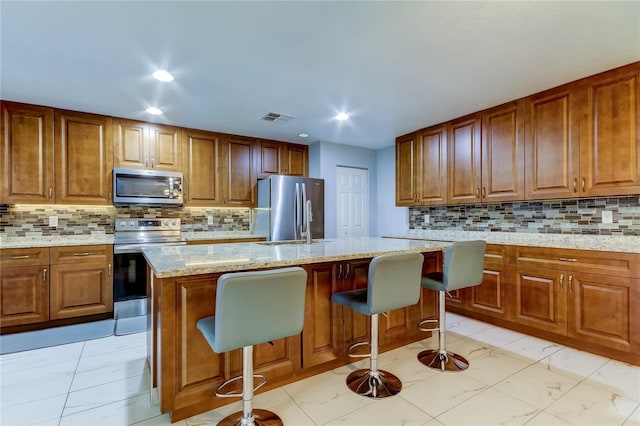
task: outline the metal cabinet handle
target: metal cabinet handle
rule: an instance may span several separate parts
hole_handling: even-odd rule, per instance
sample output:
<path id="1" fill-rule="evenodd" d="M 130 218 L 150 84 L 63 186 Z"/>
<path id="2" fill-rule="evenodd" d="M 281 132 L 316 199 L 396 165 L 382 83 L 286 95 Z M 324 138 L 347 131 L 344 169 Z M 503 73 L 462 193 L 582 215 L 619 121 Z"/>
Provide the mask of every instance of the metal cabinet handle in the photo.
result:
<path id="1" fill-rule="evenodd" d="M 584 193 L 585 190 L 585 180 L 584 176 L 581 180 L 581 188 Z"/>
<path id="2" fill-rule="evenodd" d="M 558 259 L 559 261 L 568 262 L 576 262 L 579 260 L 575 258 L 569 258 L 559 257 Z"/>
<path id="3" fill-rule="evenodd" d="M 343 266 L 341 262 L 338 266 L 339 266 L 339 270 L 338 274 L 337 279 L 341 279 L 342 275 Z"/>
<path id="4" fill-rule="evenodd" d="M 108 265 L 108 275 L 111 276 L 112 274 L 112 265 L 110 262 Z"/>
<path id="5" fill-rule="evenodd" d="M 151 168 L 154 168 L 154 159 L 152 156 L 151 161 Z"/>
<path id="6" fill-rule="evenodd" d="M 91 252 L 76 252 L 78 253 L 74 253 L 73 256 L 88 256 L 92 254 Z"/>
<path id="7" fill-rule="evenodd" d="M 43 278 L 42 276 L 43 284 L 47 283 L 46 282 L 47 270 L 45 267 L 43 270 Z"/>
<path id="8" fill-rule="evenodd" d="M 48 199 L 51 200 L 52 198 L 52 187 L 50 187 L 48 191 Z"/>
<path id="9" fill-rule="evenodd" d="M 346 267 L 345 278 L 348 278 L 349 277 L 350 269 L 350 264 L 348 263 L 347 262 Z"/>
<path id="10" fill-rule="evenodd" d="M 25 259 L 30 258 L 30 255 L 14 255 L 9 257 L 11 258 L 9 259 Z"/>
<path id="11" fill-rule="evenodd" d="M 482 187 L 482 197 L 485 198 L 486 198 L 486 188 L 484 187 Z"/>
<path id="12" fill-rule="evenodd" d="M 559 284 L 560 286 L 560 290 L 563 291 L 564 289 L 564 274 L 560 274 Z"/>
<path id="13" fill-rule="evenodd" d="M 572 293 L 573 292 L 572 283 L 573 278 L 570 274 L 569 279 L 568 285 L 569 293 Z"/>
<path id="14" fill-rule="evenodd" d="M 480 198 L 480 189 L 478 186 L 476 189 L 476 198 Z"/>
<path id="15" fill-rule="evenodd" d="M 573 192 L 576 193 L 577 193 L 577 178 L 574 178 L 573 181 L 573 185 L 572 183 L 573 188 Z"/>

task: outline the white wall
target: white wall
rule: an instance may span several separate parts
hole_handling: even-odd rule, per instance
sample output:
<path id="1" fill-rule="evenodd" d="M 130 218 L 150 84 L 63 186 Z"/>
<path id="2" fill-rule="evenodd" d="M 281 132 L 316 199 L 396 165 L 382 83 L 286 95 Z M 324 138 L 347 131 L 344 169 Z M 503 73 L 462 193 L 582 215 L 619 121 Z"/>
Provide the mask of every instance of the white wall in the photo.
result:
<path id="1" fill-rule="evenodd" d="M 395 207 L 395 146 L 391 146 L 377 151 L 377 203 L 376 207 L 377 215 L 377 234 L 370 234 L 376 236 L 404 234 L 409 230 L 408 215 L 408 207 Z"/>
<path id="2" fill-rule="evenodd" d="M 369 235 L 373 236 L 378 235 L 378 221 L 376 212 L 378 208 L 377 197 L 377 151 L 370 149 L 319 141 L 309 147 L 309 177 L 325 178 L 325 238 L 336 238 L 337 230 L 336 166 L 363 168 L 369 170 L 369 206 L 370 212 L 369 216 L 370 230 Z"/>

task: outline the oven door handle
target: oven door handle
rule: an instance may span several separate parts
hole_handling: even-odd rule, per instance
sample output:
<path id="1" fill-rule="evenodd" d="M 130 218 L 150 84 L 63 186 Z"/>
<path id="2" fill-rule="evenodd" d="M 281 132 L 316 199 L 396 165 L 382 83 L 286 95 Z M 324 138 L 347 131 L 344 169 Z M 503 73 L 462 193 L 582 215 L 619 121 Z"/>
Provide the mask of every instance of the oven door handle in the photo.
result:
<path id="1" fill-rule="evenodd" d="M 142 253 L 142 249 L 146 247 L 159 247 L 178 246 L 187 245 L 186 240 L 181 242 L 159 243 L 150 243 L 138 244 L 140 243 L 132 244 L 126 244 L 114 245 L 114 254 L 140 253 Z"/>

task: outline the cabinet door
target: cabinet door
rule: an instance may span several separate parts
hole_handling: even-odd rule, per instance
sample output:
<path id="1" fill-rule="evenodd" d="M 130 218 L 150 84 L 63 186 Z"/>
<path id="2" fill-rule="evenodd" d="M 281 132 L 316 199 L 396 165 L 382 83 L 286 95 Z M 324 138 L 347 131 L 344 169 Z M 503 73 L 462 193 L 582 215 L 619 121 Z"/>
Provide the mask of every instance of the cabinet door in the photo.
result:
<path id="1" fill-rule="evenodd" d="M 438 317 L 438 292 L 431 290 L 422 288 L 420 300 L 418 304 L 418 322 L 426 319 Z M 442 252 L 434 252 L 432 253 L 425 253 L 424 256 L 423 269 L 422 274 L 424 275 L 433 272 L 442 272 Z"/>
<path id="2" fill-rule="evenodd" d="M 331 302 L 331 295 L 342 290 L 340 283 L 337 279 L 337 273 L 338 265 L 333 263 L 315 264 L 305 266 L 308 275 L 305 308 L 305 317 L 302 335 L 302 366 L 306 368 L 341 359 L 343 355 L 342 336 L 342 306 Z"/>
<path id="3" fill-rule="evenodd" d="M 480 285 L 469 288 L 468 294 L 469 298 L 468 305 L 469 309 L 477 312 L 499 318 L 508 319 L 509 315 L 509 303 L 508 284 L 509 280 L 505 277 L 508 269 L 501 264 L 486 264 L 483 273 L 483 280 Z"/>
<path id="4" fill-rule="evenodd" d="M 517 323 L 566 336 L 567 328 L 566 295 L 565 288 L 569 276 L 563 272 L 551 269 L 516 267 L 512 290 L 512 305 L 511 320 Z"/>
<path id="5" fill-rule="evenodd" d="M 473 203 L 481 201 L 480 189 L 481 183 L 481 145 L 480 140 L 481 116 L 479 112 L 453 121 L 449 124 L 448 141 L 448 203 L 452 204 L 459 203 Z"/>
<path id="6" fill-rule="evenodd" d="M 396 140 L 396 206 L 413 206 L 417 204 L 417 189 L 415 185 L 416 175 L 416 170 L 415 168 L 417 159 L 416 144 L 416 134 L 410 134 Z"/>
<path id="7" fill-rule="evenodd" d="M 447 127 L 446 124 L 427 129 L 419 133 L 417 139 L 416 183 L 417 192 L 417 204 L 423 205 L 446 204 L 447 200 Z"/>
<path id="8" fill-rule="evenodd" d="M 184 129 L 183 136 L 185 189 L 184 199 L 187 206 L 211 206 L 222 205 L 220 162 L 220 137 L 215 133 Z"/>
<path id="9" fill-rule="evenodd" d="M 47 266 L 27 266 L 25 267 L 3 267 L 0 273 L 0 326 L 4 327 L 42 322 L 49 320 L 49 286 Z"/>
<path id="10" fill-rule="evenodd" d="M 148 148 L 149 144 L 149 124 L 142 122 L 123 119 L 114 119 L 114 167 L 138 169 L 145 169 L 149 168 Z"/>
<path id="11" fill-rule="evenodd" d="M 632 283 L 636 285 L 640 284 L 639 280 L 624 278 L 601 275 L 573 273 L 569 275 L 567 284 L 568 298 L 568 335 L 581 340 L 629 352 L 631 348 L 631 333 L 630 296 Z"/>
<path id="12" fill-rule="evenodd" d="M 498 202 L 524 199 L 524 141 L 523 102 L 520 100 L 496 107 L 482 112 L 482 183 L 481 196 L 483 202 Z"/>
<path id="13" fill-rule="evenodd" d="M 53 109 L 30 105 L 1 101 L 1 126 L 0 163 L 2 170 L 0 188 L 0 204 L 31 203 L 53 203 L 54 172 L 53 161 L 54 142 L 53 135 Z"/>
<path id="14" fill-rule="evenodd" d="M 151 124 L 149 134 L 150 134 L 149 143 L 149 168 L 161 171 L 173 171 L 182 172 L 182 147 L 180 139 L 180 128 L 171 126 L 155 124 Z"/>
<path id="15" fill-rule="evenodd" d="M 567 85 L 531 96 L 525 99 L 525 115 L 526 119 L 525 132 L 525 199 L 542 199 L 567 198 L 578 195 L 579 147 L 579 107 L 577 85 Z"/>
<path id="16" fill-rule="evenodd" d="M 258 178 L 264 178 L 270 175 L 279 174 L 281 173 L 281 157 L 280 152 L 282 147 L 281 143 L 268 141 L 260 141 L 257 147 L 258 159 L 257 157 Z"/>
<path id="17" fill-rule="evenodd" d="M 370 342 L 370 316 L 364 315 L 342 306 L 344 330 L 343 331 L 343 338 L 345 351 L 347 351 L 350 345 L 357 342 Z M 349 290 L 366 288 L 368 283 L 368 271 L 370 260 L 362 260 L 358 261 L 345 262 L 338 266 L 338 277 L 342 279 L 342 289 L 345 291 Z M 362 348 L 358 353 L 365 351 L 366 348 Z"/>
<path id="18" fill-rule="evenodd" d="M 257 181 L 255 178 L 253 162 L 255 142 L 249 139 L 229 136 L 224 141 L 222 147 L 222 158 L 224 162 L 221 169 L 223 170 L 223 189 L 222 193 L 223 197 L 223 204 L 230 207 L 251 207 L 255 206 L 255 188 Z"/>
<path id="19" fill-rule="evenodd" d="M 286 149 L 282 150 L 281 155 L 285 157 L 281 161 L 283 169 L 281 173 L 291 176 L 308 176 L 308 148 L 306 145 L 290 144 L 286 144 Z"/>
<path id="20" fill-rule="evenodd" d="M 254 370 L 255 374 L 264 374 L 270 382 L 291 377 L 301 366 L 300 341 L 300 336 L 297 335 L 255 345 L 254 344 L 253 359 Z M 228 379 L 242 375 L 243 360 L 242 359 L 242 349 L 237 349 L 226 354 L 229 363 L 229 367 L 225 372 L 225 378 Z"/>
<path id="21" fill-rule="evenodd" d="M 580 132 L 580 188 L 582 196 L 602 196 L 640 193 L 640 64 L 636 64 L 599 75 L 583 81 L 580 86 L 581 127 Z"/>
<path id="22" fill-rule="evenodd" d="M 51 266 L 50 301 L 50 319 L 68 318 L 109 312 L 113 312 L 113 289 L 112 266 L 103 262 L 81 262 L 79 263 L 64 263 Z"/>
<path id="23" fill-rule="evenodd" d="M 113 151 L 112 144 L 112 118 L 104 116 L 61 110 L 55 110 L 55 130 L 56 134 L 55 155 L 55 197 L 57 203 L 81 204 L 111 204 Z"/>

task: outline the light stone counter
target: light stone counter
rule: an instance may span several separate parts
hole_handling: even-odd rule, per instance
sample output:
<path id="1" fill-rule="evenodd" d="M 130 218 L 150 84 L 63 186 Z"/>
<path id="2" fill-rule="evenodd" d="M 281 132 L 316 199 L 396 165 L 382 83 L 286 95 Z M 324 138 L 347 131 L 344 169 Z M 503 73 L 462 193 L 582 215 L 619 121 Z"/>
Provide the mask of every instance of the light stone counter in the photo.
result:
<path id="1" fill-rule="evenodd" d="M 73 246 L 76 245 L 91 245 L 114 244 L 114 234 L 102 234 L 100 235 L 80 235 L 58 236 L 28 236 L 22 237 L 0 238 L 0 248 L 18 248 L 41 247 Z"/>
<path id="2" fill-rule="evenodd" d="M 640 253 L 640 237 L 632 236 L 607 236 L 585 235 L 555 234 L 523 233 L 463 231 L 429 230 L 410 230 L 405 234 L 389 235 L 393 238 L 411 238 L 423 240 L 438 241 L 484 240 L 488 243 L 499 244 L 533 246 L 543 247 L 602 251 L 613 252 Z"/>
<path id="3" fill-rule="evenodd" d="M 287 244 L 271 246 L 260 243 L 237 243 L 144 248 L 143 253 L 157 278 L 164 278 L 212 273 L 298 265 L 325 262 L 332 262 L 353 259 L 371 258 L 379 255 L 409 252 L 424 252 L 441 251 L 445 245 L 440 242 L 383 238 L 354 238 L 334 240 L 318 240 L 311 244 Z"/>
<path id="4" fill-rule="evenodd" d="M 196 232 L 192 231 L 190 232 L 181 232 L 181 236 L 188 241 L 209 240 L 247 239 L 252 238 L 264 238 L 264 235 L 253 234 L 249 231 L 208 231 Z"/>

